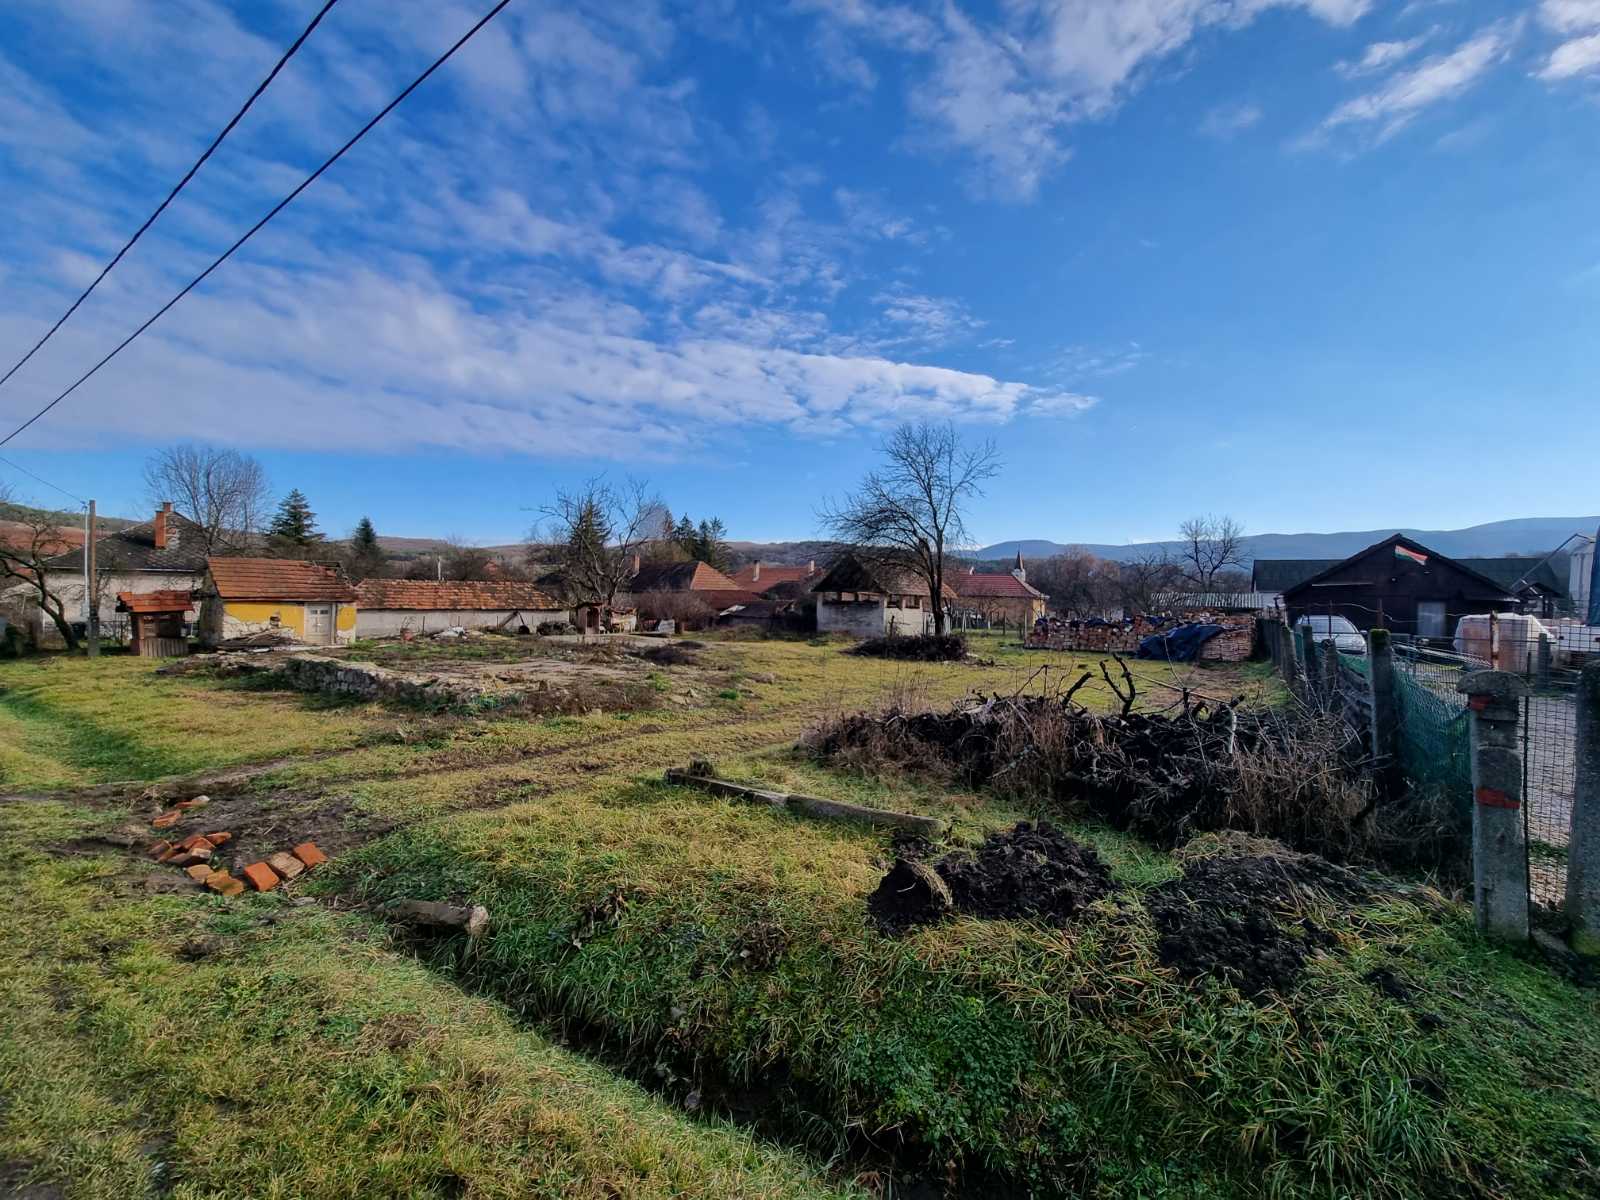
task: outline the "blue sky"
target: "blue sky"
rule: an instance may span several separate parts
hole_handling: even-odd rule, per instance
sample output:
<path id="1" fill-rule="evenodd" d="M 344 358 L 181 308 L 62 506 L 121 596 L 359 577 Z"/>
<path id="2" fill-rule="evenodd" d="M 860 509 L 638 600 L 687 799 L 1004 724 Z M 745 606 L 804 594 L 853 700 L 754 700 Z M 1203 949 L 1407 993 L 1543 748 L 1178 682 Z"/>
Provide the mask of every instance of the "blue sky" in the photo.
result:
<path id="1" fill-rule="evenodd" d="M 848 489 L 895 421 L 933 415 L 998 444 L 1006 467 L 970 519 L 975 539 L 1134 540 L 1166 536 L 1196 511 L 1232 512 L 1253 532 L 1446 525 L 1594 511 L 1600 345 L 1600 0 L 1004 0 L 997 4 L 808 0 L 513 4 L 492 26 L 234 260 L 4 455 L 119 514 L 145 510 L 141 465 L 151 446 L 184 439 L 236 446 L 260 456 L 279 490 L 300 486 L 335 535 L 368 512 L 383 532 L 512 541 L 554 490 L 597 474 L 648 476 L 673 511 L 721 515 L 736 538 L 813 537 L 819 498 Z M 0 15 L 0 356 L 9 365 L 168 189 L 317 7 L 312 0 L 11 0 Z M 57 338 L 0 392 L 7 429 L 60 389 L 269 207 L 488 7 L 488 0 L 342 0 L 273 88 L 146 239 Z M 12 475 L 24 496 L 51 494 Z"/>

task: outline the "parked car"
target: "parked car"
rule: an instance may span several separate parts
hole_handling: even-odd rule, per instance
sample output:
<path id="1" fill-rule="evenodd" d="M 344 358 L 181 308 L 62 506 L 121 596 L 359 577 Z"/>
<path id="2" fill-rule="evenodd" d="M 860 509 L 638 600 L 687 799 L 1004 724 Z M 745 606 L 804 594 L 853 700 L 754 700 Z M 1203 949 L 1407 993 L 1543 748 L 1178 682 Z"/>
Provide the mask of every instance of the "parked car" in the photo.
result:
<path id="1" fill-rule="evenodd" d="M 1313 642 L 1318 644 L 1331 638 L 1339 652 L 1353 654 L 1366 654 L 1366 642 L 1359 630 L 1347 619 L 1341 616 L 1310 614 L 1299 618 L 1295 628 L 1310 628 Z"/>

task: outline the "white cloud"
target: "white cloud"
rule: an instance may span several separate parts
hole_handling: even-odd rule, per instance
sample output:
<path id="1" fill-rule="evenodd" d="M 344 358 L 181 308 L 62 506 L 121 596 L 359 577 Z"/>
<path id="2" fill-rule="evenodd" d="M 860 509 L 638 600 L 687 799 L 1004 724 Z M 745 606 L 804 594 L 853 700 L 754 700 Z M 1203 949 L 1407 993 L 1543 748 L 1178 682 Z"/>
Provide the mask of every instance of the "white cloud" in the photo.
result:
<path id="1" fill-rule="evenodd" d="M 922 127 L 907 143 L 928 149 L 957 151 L 973 163 L 971 183 L 980 194 L 1023 200 L 1034 198 L 1044 180 L 1071 157 L 1065 134 L 1073 123 L 1107 117 L 1166 60 L 1190 43 L 1203 27 L 1240 28 L 1271 8 L 1298 8 L 1331 25 L 1348 26 L 1367 12 L 1372 0 L 1008 0 L 995 20 L 982 20 L 947 2 L 934 19 L 901 6 L 865 0 L 799 0 L 797 8 L 816 14 L 830 29 L 901 52 L 924 66 L 909 86 L 907 105 Z"/>
<path id="2" fill-rule="evenodd" d="M 1379 140 L 1392 136 L 1427 109 L 1461 95 L 1479 81 L 1490 69 L 1507 59 L 1516 26 L 1500 24 L 1485 29 L 1451 51 L 1428 58 L 1413 68 L 1393 74 L 1375 90 L 1342 103 L 1323 122 L 1321 128 L 1324 133 L 1343 127 L 1371 128 Z"/>
<path id="3" fill-rule="evenodd" d="M 1199 125 L 1199 132 L 1207 136 L 1221 140 L 1227 140 L 1259 123 L 1263 115 L 1262 110 L 1254 103 L 1238 102 L 1217 106 L 1209 111 Z"/>
<path id="4" fill-rule="evenodd" d="M 1377 73 L 1389 69 L 1410 56 L 1426 42 L 1430 35 L 1424 34 L 1407 40 L 1381 41 L 1369 44 L 1359 59 L 1336 62 L 1334 70 L 1346 78 L 1354 78 Z"/>
<path id="5" fill-rule="evenodd" d="M 1539 22 L 1557 33 L 1568 34 L 1596 29 L 1600 29 L 1600 0 L 1541 0 L 1538 10 Z"/>
<path id="6" fill-rule="evenodd" d="M 1551 54 L 1545 66 L 1539 73 L 1540 77 L 1547 80 L 1561 80 L 1600 69 L 1600 32 L 1584 37 L 1570 40 L 1557 47 Z"/>

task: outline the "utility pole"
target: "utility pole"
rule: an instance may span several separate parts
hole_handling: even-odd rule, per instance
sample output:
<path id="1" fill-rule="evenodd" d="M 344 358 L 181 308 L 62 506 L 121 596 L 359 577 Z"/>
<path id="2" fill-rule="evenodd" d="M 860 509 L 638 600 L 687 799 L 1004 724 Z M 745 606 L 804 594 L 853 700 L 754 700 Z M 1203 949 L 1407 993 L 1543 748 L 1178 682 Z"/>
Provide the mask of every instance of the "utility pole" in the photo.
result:
<path id="1" fill-rule="evenodd" d="M 89 658 L 99 657 L 99 639 L 96 548 L 95 544 L 96 502 L 90 499 L 87 506 L 86 526 L 85 561 L 87 622 L 86 627 L 86 651 Z"/>

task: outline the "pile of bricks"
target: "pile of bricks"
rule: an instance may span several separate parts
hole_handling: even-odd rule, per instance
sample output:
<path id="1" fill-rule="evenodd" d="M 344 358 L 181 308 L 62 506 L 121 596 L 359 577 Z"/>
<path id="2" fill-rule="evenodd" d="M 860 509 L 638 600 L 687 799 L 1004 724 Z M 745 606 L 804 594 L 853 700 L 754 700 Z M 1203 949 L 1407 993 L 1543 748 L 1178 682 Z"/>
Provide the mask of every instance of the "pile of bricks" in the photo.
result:
<path id="1" fill-rule="evenodd" d="M 308 841 L 243 867 L 240 878 L 212 864 L 213 854 L 234 837 L 228 830 L 194 834 L 177 841 L 162 839 L 150 844 L 149 855 L 160 863 L 181 868 L 197 884 L 224 896 L 236 896 L 251 888 L 258 892 L 269 891 L 311 869 L 328 862 L 328 857 L 312 842 Z M 189 813 L 210 803 L 207 796 L 200 796 L 178 803 L 152 820 L 151 825 L 158 830 L 171 829 Z"/>

